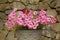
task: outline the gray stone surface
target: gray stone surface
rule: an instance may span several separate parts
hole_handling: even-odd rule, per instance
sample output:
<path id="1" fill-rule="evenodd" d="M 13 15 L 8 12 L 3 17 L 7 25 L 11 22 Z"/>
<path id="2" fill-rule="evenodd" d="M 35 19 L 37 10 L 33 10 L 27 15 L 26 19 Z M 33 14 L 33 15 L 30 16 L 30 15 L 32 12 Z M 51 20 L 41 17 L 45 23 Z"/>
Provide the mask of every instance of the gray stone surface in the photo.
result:
<path id="1" fill-rule="evenodd" d="M 20 2 L 23 2 L 26 6 L 28 4 L 28 0 L 20 0 Z"/>
<path id="2" fill-rule="evenodd" d="M 49 9 L 50 9 L 49 5 L 48 4 L 43 2 L 39 2 L 38 7 L 39 10 L 44 9 L 44 10 Z"/>
<path id="3" fill-rule="evenodd" d="M 10 31 L 12 32 L 9 32 L 6 38 L 6 40 L 14 40 L 14 31 Z"/>
<path id="4" fill-rule="evenodd" d="M 11 10 L 7 10 L 6 9 L 5 14 L 9 14 L 13 11 Z"/>
<path id="5" fill-rule="evenodd" d="M 56 0 L 48 0 L 47 2 L 50 7 L 53 8 L 56 6 Z"/>
<path id="6" fill-rule="evenodd" d="M 42 36 L 43 35 L 50 38 L 55 38 L 56 34 L 55 32 L 47 30 L 43 30 L 42 32 Z"/>
<path id="7" fill-rule="evenodd" d="M 60 23 L 57 23 L 51 26 L 52 31 L 53 30 L 56 32 L 60 33 Z"/>
<path id="8" fill-rule="evenodd" d="M 0 0 L 0 3 L 4 3 L 8 1 L 6 0 Z"/>
<path id="9" fill-rule="evenodd" d="M 6 9 L 10 9 L 10 4 L 0 4 L 0 11 L 5 11 Z"/>
<path id="10" fill-rule="evenodd" d="M 21 3 L 19 2 L 13 2 L 11 5 L 12 8 L 19 8 L 17 9 L 21 10 L 26 7 Z"/>
<path id="11" fill-rule="evenodd" d="M 51 15 L 55 17 L 57 16 L 57 14 L 56 10 L 52 9 L 48 9 L 46 15 Z"/>
<path id="12" fill-rule="evenodd" d="M 13 2 L 13 0 L 6 0 L 9 2 Z"/>
<path id="13" fill-rule="evenodd" d="M 60 15 L 57 15 L 56 17 L 58 22 L 60 23 Z"/>
<path id="14" fill-rule="evenodd" d="M 39 2 L 39 0 L 28 0 L 30 4 L 38 4 Z"/>
<path id="15" fill-rule="evenodd" d="M 40 38 L 41 31 L 39 30 L 18 30 L 20 31 L 16 31 L 18 40 L 39 40 Z"/>
<path id="16" fill-rule="evenodd" d="M 38 10 L 38 5 L 32 5 L 28 4 L 27 8 L 33 10 Z"/>
<path id="17" fill-rule="evenodd" d="M 56 39 L 59 40 L 60 40 L 60 34 L 58 32 L 56 35 Z"/>

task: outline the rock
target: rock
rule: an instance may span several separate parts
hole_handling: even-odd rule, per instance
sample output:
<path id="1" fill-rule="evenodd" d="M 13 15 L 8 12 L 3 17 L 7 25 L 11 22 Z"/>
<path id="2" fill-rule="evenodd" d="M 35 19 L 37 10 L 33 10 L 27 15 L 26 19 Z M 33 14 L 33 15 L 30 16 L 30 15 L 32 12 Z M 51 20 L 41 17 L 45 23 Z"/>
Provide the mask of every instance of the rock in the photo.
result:
<path id="1" fill-rule="evenodd" d="M 6 5 L 5 9 L 11 9 L 11 8 L 10 4 L 4 4 Z"/>
<path id="2" fill-rule="evenodd" d="M 52 24 L 51 29 L 54 31 L 60 33 L 60 23 L 57 23 L 53 25 Z"/>
<path id="3" fill-rule="evenodd" d="M 0 28 L 0 40 L 5 40 L 6 36 L 8 33 L 8 31 L 6 30 L 1 30 Z"/>
<path id="4" fill-rule="evenodd" d="M 56 8 L 56 11 L 60 11 L 60 8 Z"/>
<path id="5" fill-rule="evenodd" d="M 18 8 L 18 10 L 21 10 L 26 7 L 21 3 L 19 2 L 12 2 L 14 3 L 10 4 L 12 8 Z"/>
<path id="6" fill-rule="evenodd" d="M 6 39 L 7 40 L 14 40 L 14 31 L 10 31 L 7 36 Z"/>
<path id="7" fill-rule="evenodd" d="M 40 40 L 49 40 L 49 38 L 42 36 L 41 35 Z"/>
<path id="8" fill-rule="evenodd" d="M 8 2 L 13 2 L 13 0 L 8 0 Z"/>
<path id="9" fill-rule="evenodd" d="M 53 39 L 51 40 L 58 40 L 55 38 Z"/>
<path id="10" fill-rule="evenodd" d="M 44 30 L 42 31 L 42 35 L 43 35 L 50 38 L 55 38 L 56 34 L 56 33 L 50 30 Z"/>
<path id="11" fill-rule="evenodd" d="M 6 9 L 5 14 L 9 14 L 13 11 L 11 10 L 7 10 Z"/>
<path id="12" fill-rule="evenodd" d="M 0 3 L 4 3 L 8 1 L 6 0 L 0 0 Z"/>
<path id="13" fill-rule="evenodd" d="M 57 15 L 56 17 L 58 22 L 60 23 L 60 15 Z"/>
<path id="14" fill-rule="evenodd" d="M 8 4 L 0 4 L 0 11 L 3 11 L 7 9 L 10 9 L 10 5 Z"/>
<path id="15" fill-rule="evenodd" d="M 44 0 L 41 2 L 44 2 L 46 3 L 52 0 Z"/>
<path id="16" fill-rule="evenodd" d="M 4 25 L 3 27 L 4 23 L 1 21 L 3 20 L 0 20 L 0 30 L 4 29 Z"/>
<path id="17" fill-rule="evenodd" d="M 41 2 L 39 2 L 38 6 L 39 10 L 44 9 L 44 10 L 49 9 L 50 9 L 50 8 L 47 3 Z"/>
<path id="18" fill-rule="evenodd" d="M 58 32 L 56 35 L 56 39 L 59 40 L 60 40 L 60 34 Z"/>
<path id="19" fill-rule="evenodd" d="M 14 38 L 14 40 L 18 40 L 18 38 Z"/>
<path id="20" fill-rule="evenodd" d="M 6 6 L 5 4 L 0 4 L 0 11 L 3 11 L 4 11 Z M 3 9 L 4 9 L 4 10 L 3 10 Z"/>
<path id="21" fill-rule="evenodd" d="M 38 5 L 28 5 L 27 8 L 33 10 L 38 10 Z"/>
<path id="22" fill-rule="evenodd" d="M 60 0 L 56 0 L 56 4 L 55 8 L 56 8 L 60 7 Z"/>
<path id="23" fill-rule="evenodd" d="M 60 15 L 60 11 L 59 10 L 58 15 Z"/>
<path id="24" fill-rule="evenodd" d="M 6 14 L 4 12 L 3 14 L 2 12 L 1 17 L 2 20 L 6 20 L 7 18 Z"/>
<path id="25" fill-rule="evenodd" d="M 56 10 L 52 9 L 48 9 L 46 15 L 51 15 L 55 17 L 57 16 L 57 14 Z"/>
<path id="26" fill-rule="evenodd" d="M 15 0 L 13 1 L 19 2 L 22 0 Z"/>
<path id="27" fill-rule="evenodd" d="M 47 3 L 51 8 L 55 8 L 56 4 L 56 0 L 48 0 Z"/>
<path id="28" fill-rule="evenodd" d="M 16 31 L 17 37 L 18 39 L 21 40 L 39 40 L 41 35 L 40 36 L 41 32 L 40 30 L 18 30 Z"/>
<path id="29" fill-rule="evenodd" d="M 39 0 L 28 0 L 30 4 L 38 4 L 39 2 Z"/>
<path id="30" fill-rule="evenodd" d="M 23 5 L 27 5 L 28 4 L 28 0 L 21 0 L 19 1 L 25 4 Z"/>
<path id="31" fill-rule="evenodd" d="M 2 11 L 1 13 L 0 11 L 0 19 L 1 17 Z"/>

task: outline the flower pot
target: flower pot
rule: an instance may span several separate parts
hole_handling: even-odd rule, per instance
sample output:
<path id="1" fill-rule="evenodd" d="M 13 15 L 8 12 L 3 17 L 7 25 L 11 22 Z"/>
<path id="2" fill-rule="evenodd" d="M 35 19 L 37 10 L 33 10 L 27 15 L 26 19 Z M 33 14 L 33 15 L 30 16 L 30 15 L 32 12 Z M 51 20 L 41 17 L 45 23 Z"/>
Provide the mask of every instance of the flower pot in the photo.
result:
<path id="1" fill-rule="evenodd" d="M 40 39 L 41 31 L 42 30 L 18 30 L 16 31 L 16 35 L 18 39 L 19 40 L 39 40 Z"/>

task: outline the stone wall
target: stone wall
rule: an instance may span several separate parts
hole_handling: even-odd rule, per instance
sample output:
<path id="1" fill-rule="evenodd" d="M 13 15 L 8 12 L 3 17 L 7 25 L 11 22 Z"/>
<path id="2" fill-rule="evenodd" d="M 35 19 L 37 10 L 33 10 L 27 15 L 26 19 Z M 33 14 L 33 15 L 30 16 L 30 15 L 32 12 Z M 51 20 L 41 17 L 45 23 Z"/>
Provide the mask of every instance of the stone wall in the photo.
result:
<path id="1" fill-rule="evenodd" d="M 41 33 L 43 33 L 41 34 L 40 40 L 60 40 L 60 0 L 0 0 L 0 20 L 1 21 L 0 24 L 1 26 L 0 26 L 0 40 L 4 40 L 8 38 L 8 40 L 9 40 L 9 38 L 10 38 L 10 40 L 17 40 L 17 37 L 14 37 L 15 36 L 13 31 L 10 31 L 10 32 L 6 30 L 4 30 L 3 22 L 5 22 L 7 20 L 7 17 L 8 15 L 12 10 L 15 7 L 18 8 L 18 11 L 22 10 L 23 8 L 27 8 L 33 10 L 39 11 L 39 10 L 43 9 L 47 11 L 47 16 L 49 14 L 55 16 L 57 18 L 58 21 L 57 22 L 56 24 L 52 25 L 50 28 L 45 27 L 42 31 Z M 11 37 L 11 38 L 10 38 Z"/>

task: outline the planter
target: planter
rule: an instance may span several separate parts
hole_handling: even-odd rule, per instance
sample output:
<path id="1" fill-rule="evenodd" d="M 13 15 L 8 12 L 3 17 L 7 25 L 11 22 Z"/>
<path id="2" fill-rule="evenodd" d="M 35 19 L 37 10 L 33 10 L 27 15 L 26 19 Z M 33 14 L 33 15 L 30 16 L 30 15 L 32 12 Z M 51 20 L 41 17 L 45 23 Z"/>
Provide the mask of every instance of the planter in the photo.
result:
<path id="1" fill-rule="evenodd" d="M 40 39 L 41 31 L 42 30 L 17 30 L 16 33 L 18 40 L 39 40 Z"/>

